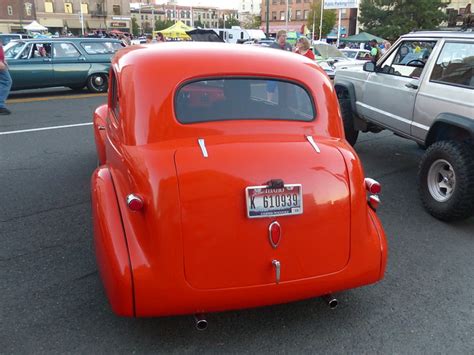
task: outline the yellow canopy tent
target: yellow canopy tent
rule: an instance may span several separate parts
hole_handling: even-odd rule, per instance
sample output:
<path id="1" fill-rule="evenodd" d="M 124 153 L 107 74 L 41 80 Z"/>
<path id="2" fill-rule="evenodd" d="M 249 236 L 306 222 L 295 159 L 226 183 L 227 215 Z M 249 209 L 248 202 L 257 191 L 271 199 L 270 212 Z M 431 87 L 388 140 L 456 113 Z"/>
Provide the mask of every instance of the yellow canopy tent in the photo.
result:
<path id="1" fill-rule="evenodd" d="M 188 40 L 192 39 L 186 34 L 186 31 L 189 31 L 193 29 L 192 27 L 188 26 L 182 22 L 178 20 L 175 24 L 168 28 L 158 31 L 153 31 L 154 38 L 158 32 L 160 32 L 167 38 L 175 38 Z"/>

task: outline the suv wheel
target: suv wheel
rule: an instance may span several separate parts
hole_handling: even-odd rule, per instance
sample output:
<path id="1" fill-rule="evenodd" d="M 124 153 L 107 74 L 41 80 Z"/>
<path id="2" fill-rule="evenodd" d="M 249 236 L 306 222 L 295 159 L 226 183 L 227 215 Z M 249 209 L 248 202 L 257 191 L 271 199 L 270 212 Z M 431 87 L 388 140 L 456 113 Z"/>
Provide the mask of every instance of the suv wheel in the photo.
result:
<path id="1" fill-rule="evenodd" d="M 445 141 L 439 141 L 429 147 L 422 158 L 419 168 L 419 189 L 422 202 L 429 213 L 440 220 L 449 221 L 459 220 L 467 218 L 474 214 L 474 161 L 472 158 L 474 155 L 474 142 Z"/>
<path id="2" fill-rule="evenodd" d="M 102 93 L 107 91 L 108 87 L 108 76 L 105 74 L 97 73 L 99 74 L 93 74 L 88 77 L 87 82 L 87 86 L 90 91 L 96 93 Z"/>
<path id="3" fill-rule="evenodd" d="M 359 131 L 354 129 L 354 118 L 353 114 L 350 100 L 344 98 L 340 98 L 339 100 L 344 129 L 346 139 L 353 147 L 358 139 Z"/>

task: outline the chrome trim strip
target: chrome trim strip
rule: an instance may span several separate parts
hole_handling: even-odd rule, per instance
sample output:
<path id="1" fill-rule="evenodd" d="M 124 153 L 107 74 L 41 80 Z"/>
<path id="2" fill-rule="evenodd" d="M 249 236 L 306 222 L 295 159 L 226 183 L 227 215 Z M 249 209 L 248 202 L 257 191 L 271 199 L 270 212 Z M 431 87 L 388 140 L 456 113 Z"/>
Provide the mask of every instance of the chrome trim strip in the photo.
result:
<path id="1" fill-rule="evenodd" d="M 307 135 L 306 138 L 311 145 L 317 153 L 320 153 L 321 152 L 313 137 L 309 135 Z"/>
<path id="2" fill-rule="evenodd" d="M 277 248 L 280 242 L 281 238 L 281 225 L 276 221 L 275 221 L 270 224 L 268 229 L 269 233 L 269 238 L 271 246 L 275 249 Z M 278 225 L 280 231 L 279 240 L 278 238 L 278 243 L 276 244 L 273 242 L 271 234 L 273 224 L 274 225 Z"/>
<path id="3" fill-rule="evenodd" d="M 199 137 L 198 142 L 200 147 L 203 155 L 206 158 L 208 158 L 208 154 L 205 144 L 205 140 L 200 138 Z"/>

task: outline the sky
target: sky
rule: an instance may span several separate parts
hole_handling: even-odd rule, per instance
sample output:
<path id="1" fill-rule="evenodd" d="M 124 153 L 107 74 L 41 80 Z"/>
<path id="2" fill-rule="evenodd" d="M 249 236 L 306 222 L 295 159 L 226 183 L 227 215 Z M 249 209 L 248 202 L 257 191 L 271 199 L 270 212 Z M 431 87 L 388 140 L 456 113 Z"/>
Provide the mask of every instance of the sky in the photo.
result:
<path id="1" fill-rule="evenodd" d="M 177 4 L 179 5 L 190 6 L 210 6 L 229 9 L 237 9 L 239 5 L 239 0 L 222 0 L 218 1 L 214 0 L 215 1 L 209 0 L 177 0 Z M 169 1 L 163 1 L 157 0 L 159 1 L 154 1 L 158 4 L 166 3 Z"/>

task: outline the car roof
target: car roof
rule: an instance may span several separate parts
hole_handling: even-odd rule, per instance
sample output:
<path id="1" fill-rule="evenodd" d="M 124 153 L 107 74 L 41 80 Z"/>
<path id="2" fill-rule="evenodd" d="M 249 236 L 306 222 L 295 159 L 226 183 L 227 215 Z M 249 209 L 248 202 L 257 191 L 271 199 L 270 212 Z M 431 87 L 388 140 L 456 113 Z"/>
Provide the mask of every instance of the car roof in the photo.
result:
<path id="1" fill-rule="evenodd" d="M 468 31 L 418 31 L 416 32 L 411 32 L 400 37 L 403 38 L 418 38 L 422 37 L 437 38 L 459 38 L 474 39 L 474 32 Z"/>
<path id="2" fill-rule="evenodd" d="M 120 43 L 120 41 L 116 39 L 108 38 L 94 38 L 72 37 L 63 37 L 61 38 L 44 38 L 26 39 L 22 39 L 19 41 L 28 43 L 33 42 L 66 42 L 64 41 L 73 42 L 116 42 Z"/>

